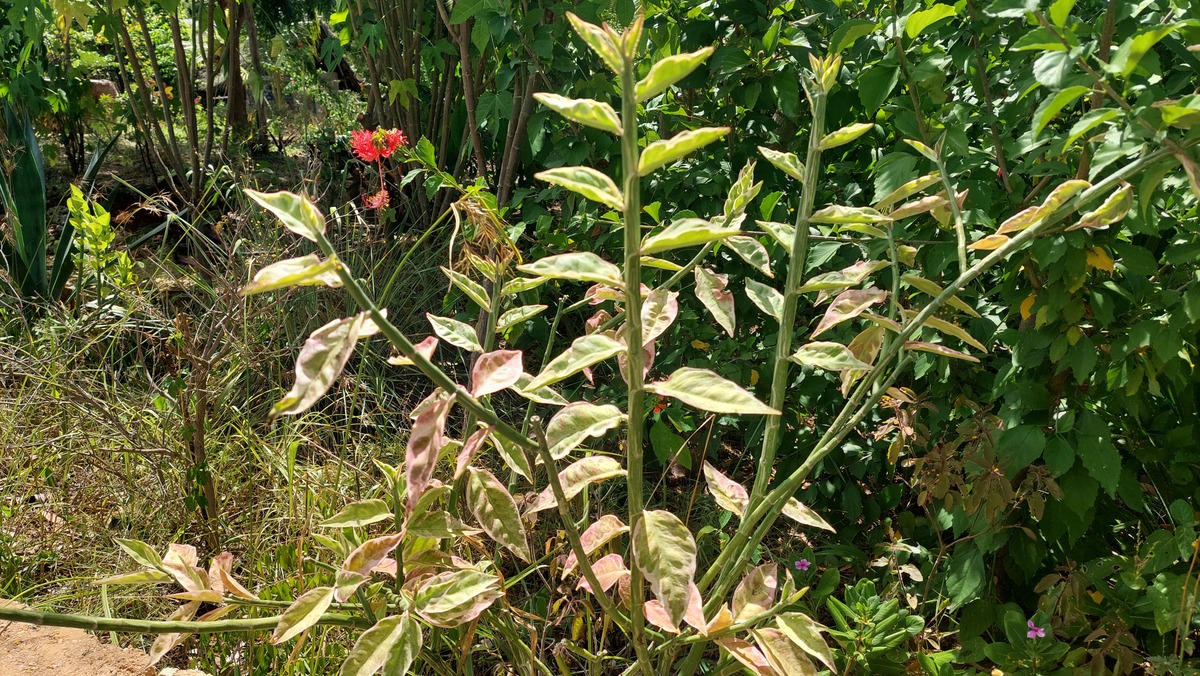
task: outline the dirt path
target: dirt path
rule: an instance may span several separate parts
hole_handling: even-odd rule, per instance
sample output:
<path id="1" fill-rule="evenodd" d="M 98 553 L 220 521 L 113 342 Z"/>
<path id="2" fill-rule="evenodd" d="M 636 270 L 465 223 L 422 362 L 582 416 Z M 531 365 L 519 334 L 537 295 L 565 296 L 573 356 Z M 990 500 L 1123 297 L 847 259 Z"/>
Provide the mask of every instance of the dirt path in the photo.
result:
<path id="1" fill-rule="evenodd" d="M 124 649 L 102 641 L 80 629 L 49 627 L 0 621 L 0 676 L 151 676 L 157 672 L 147 666 L 148 658 L 145 652 L 131 648 Z M 13 602 L 0 599 L 0 606 L 22 606 Z"/>

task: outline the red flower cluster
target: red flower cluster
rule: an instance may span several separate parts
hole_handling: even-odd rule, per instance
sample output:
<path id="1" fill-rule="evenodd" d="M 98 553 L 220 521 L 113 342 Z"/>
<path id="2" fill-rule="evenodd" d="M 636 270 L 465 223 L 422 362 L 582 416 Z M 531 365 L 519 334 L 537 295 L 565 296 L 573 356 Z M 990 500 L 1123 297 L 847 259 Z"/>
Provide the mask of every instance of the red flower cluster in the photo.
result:
<path id="1" fill-rule="evenodd" d="M 365 198 L 364 203 L 367 208 L 375 210 L 380 210 L 385 208 L 389 205 L 390 197 L 386 188 L 383 188 L 376 193 Z"/>
<path id="2" fill-rule="evenodd" d="M 401 146 L 407 144 L 407 140 L 403 132 L 397 129 L 385 130 L 380 129 L 375 131 L 367 130 L 358 130 L 351 133 L 351 149 L 358 158 L 365 162 L 375 162 L 381 159 L 388 158 Z"/>

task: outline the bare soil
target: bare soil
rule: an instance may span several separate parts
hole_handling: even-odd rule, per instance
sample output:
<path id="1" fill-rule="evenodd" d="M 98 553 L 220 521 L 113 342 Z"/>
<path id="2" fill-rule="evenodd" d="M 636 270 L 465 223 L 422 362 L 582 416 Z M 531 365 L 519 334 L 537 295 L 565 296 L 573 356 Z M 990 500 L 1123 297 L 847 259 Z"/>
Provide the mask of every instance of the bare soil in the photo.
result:
<path id="1" fill-rule="evenodd" d="M 149 659 L 145 652 L 131 648 L 122 648 L 103 641 L 81 629 L 40 626 L 0 621 L 0 676 L 153 676 L 157 671 L 147 667 Z M 14 602 L 0 599 L 0 607 L 24 607 Z"/>

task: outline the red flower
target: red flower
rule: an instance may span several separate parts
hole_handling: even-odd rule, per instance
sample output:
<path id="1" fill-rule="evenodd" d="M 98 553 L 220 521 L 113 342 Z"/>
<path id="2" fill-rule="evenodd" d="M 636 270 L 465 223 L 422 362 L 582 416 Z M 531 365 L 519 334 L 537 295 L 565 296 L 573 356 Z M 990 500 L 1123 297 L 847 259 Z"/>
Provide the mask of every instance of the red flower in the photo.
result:
<path id="1" fill-rule="evenodd" d="M 376 193 L 365 198 L 364 203 L 367 208 L 375 210 L 380 210 L 388 206 L 390 201 L 390 196 L 385 187 Z"/>
<path id="2" fill-rule="evenodd" d="M 365 162 L 375 162 L 383 158 L 388 158 L 402 145 L 406 144 L 407 140 L 403 132 L 397 129 L 389 130 L 357 130 L 352 132 L 350 144 L 353 152 L 361 160 Z"/>

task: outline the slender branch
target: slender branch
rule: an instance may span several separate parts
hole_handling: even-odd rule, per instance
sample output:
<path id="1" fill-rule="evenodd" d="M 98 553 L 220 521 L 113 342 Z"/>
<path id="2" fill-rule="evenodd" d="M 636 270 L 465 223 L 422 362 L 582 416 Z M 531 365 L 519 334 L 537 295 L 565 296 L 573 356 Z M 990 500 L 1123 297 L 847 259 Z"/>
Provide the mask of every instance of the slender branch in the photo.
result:
<path id="1" fill-rule="evenodd" d="M 201 622 L 119 619 L 38 611 L 5 607 L 0 607 L 0 620 L 43 626 L 52 626 L 83 629 L 93 631 L 111 631 L 141 634 L 161 634 L 176 633 L 207 634 L 264 631 L 272 630 L 280 623 L 281 615 L 272 617 Z M 315 624 L 368 629 L 372 625 L 363 618 L 348 615 L 328 613 L 322 616 Z"/>

